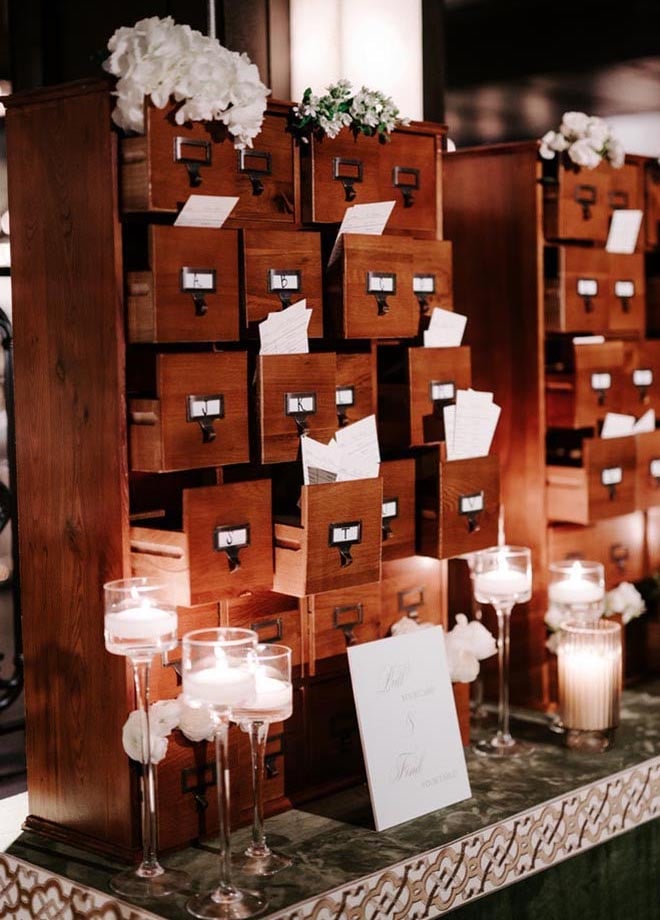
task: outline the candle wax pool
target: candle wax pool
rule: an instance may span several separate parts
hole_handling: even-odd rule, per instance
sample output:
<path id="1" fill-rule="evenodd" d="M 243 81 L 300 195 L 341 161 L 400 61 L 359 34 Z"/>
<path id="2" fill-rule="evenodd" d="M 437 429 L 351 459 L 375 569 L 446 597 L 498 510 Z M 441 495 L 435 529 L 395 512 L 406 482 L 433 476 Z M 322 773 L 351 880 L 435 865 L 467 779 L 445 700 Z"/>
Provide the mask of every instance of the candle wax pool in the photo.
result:
<path id="1" fill-rule="evenodd" d="M 223 663 L 216 666 L 207 667 L 194 671 L 184 671 L 183 680 L 183 692 L 189 699 L 212 705 L 230 706 L 243 705 L 253 702 L 255 696 L 255 675 L 245 668 L 235 667 L 229 667 Z"/>
<path id="2" fill-rule="evenodd" d="M 528 594 L 531 589 L 530 581 L 525 574 L 514 569 L 494 569 L 475 575 L 474 588 L 476 597 L 486 601 L 509 600 L 519 596 Z"/>
<path id="3" fill-rule="evenodd" d="M 106 613 L 104 623 L 106 634 L 114 639 L 145 639 L 150 638 L 157 639 L 162 636 L 168 636 L 177 631 L 177 617 L 175 612 L 154 607 L 142 606 Z"/>

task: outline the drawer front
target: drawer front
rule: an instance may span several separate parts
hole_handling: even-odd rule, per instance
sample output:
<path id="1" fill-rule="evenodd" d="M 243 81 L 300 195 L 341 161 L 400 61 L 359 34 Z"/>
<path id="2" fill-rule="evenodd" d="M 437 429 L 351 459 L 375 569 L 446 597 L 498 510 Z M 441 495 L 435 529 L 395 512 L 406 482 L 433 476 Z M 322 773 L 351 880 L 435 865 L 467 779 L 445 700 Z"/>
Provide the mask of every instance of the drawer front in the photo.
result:
<path id="1" fill-rule="evenodd" d="M 380 468 L 380 474 L 383 480 L 382 529 L 382 561 L 412 556 L 415 552 L 415 458 L 382 462 Z"/>
<path id="2" fill-rule="evenodd" d="M 136 342 L 234 341 L 239 337 L 238 242 L 236 231 L 170 226 L 150 226 L 149 231 L 149 272 L 128 272 L 127 283 L 127 302 L 129 341 Z"/>
<path id="3" fill-rule="evenodd" d="M 437 542 L 440 558 L 449 558 L 489 547 L 497 544 L 500 501 L 500 478 L 499 455 L 442 462 L 440 469 L 440 515 Z"/>
<path id="4" fill-rule="evenodd" d="M 376 413 L 376 380 L 375 359 L 371 352 L 366 353 L 349 353 L 336 355 L 336 399 L 337 422 L 340 427 L 359 420 Z"/>
<path id="5" fill-rule="evenodd" d="M 608 278 L 606 253 L 599 249 L 590 250 L 578 248 L 560 247 L 560 301 L 559 322 L 554 328 L 564 331 L 600 332 L 607 326 L 608 312 Z"/>
<path id="6" fill-rule="evenodd" d="M 645 340 L 637 342 L 630 342 L 625 344 L 625 364 L 623 390 L 623 412 L 639 417 L 650 408 L 655 410 L 657 415 L 660 411 L 660 341 Z"/>
<path id="7" fill-rule="evenodd" d="M 146 136 L 122 141 L 122 202 L 124 211 L 177 212 L 191 194 L 237 196 L 239 200 L 225 226 L 239 226 L 246 221 L 273 221 L 287 225 L 295 222 L 293 139 L 287 131 L 286 109 L 266 111 L 262 128 L 251 149 L 237 150 L 223 125 L 191 121 L 181 126 L 174 123 L 171 106 L 161 111 L 150 105 L 146 108 Z"/>
<path id="8" fill-rule="evenodd" d="M 645 520 L 643 512 L 635 512 L 624 516 L 605 519 L 588 526 L 582 526 L 566 524 L 555 525 L 548 528 L 548 548 L 549 562 L 565 559 L 595 559 L 604 563 L 606 586 L 608 590 L 616 586 L 622 581 L 635 581 L 644 576 L 645 534 Z"/>
<path id="9" fill-rule="evenodd" d="M 268 591 L 269 592 L 249 592 L 244 596 L 229 601 L 227 607 L 227 626 L 251 629 L 256 632 L 260 643 L 281 644 L 292 649 L 292 671 L 295 678 L 300 677 L 306 660 L 305 641 L 302 631 L 302 615 L 296 598 Z"/>
<path id="10" fill-rule="evenodd" d="M 441 564 L 439 560 L 418 556 L 411 557 L 383 563 L 380 591 L 381 613 L 380 620 L 380 637 L 389 635 L 393 624 L 407 616 L 422 622 L 444 625 L 444 611 L 446 604 L 444 598 Z"/>
<path id="11" fill-rule="evenodd" d="M 314 657 L 315 673 L 326 673 L 332 670 L 345 670 L 347 666 L 346 649 L 350 646 L 375 639 L 381 635 L 380 622 L 380 583 L 372 583 L 315 595 L 310 605 L 311 611 L 309 622 L 310 635 L 309 642 L 311 653 Z"/>
<path id="12" fill-rule="evenodd" d="M 184 490 L 183 497 L 183 518 L 189 546 L 190 586 L 192 603 L 203 603 L 211 599 L 236 597 L 247 590 L 271 589 L 273 580 L 273 558 L 271 502 L 271 482 L 267 479 Z"/>
<path id="13" fill-rule="evenodd" d="M 604 243 L 607 238 L 610 217 L 609 194 L 612 168 L 607 163 L 602 163 L 592 170 L 567 168 L 562 165 L 558 167 L 557 216 L 555 226 L 546 226 L 546 235 L 552 238 L 571 240 L 587 240 Z"/>
<path id="14" fill-rule="evenodd" d="M 585 439 L 584 444 L 584 460 L 587 477 L 589 520 L 594 521 L 607 517 L 626 514 L 635 510 L 635 491 L 636 469 L 635 441 L 633 437 L 606 439 Z"/>
<path id="15" fill-rule="evenodd" d="M 334 306 L 340 310 L 339 328 L 344 338 L 361 338 L 368 339 L 410 337 L 416 335 L 419 324 L 419 306 L 413 291 L 411 240 L 359 234 L 347 234 L 343 236 L 342 285 L 342 296 Z"/>
<path id="16" fill-rule="evenodd" d="M 132 400 L 129 408 L 131 461 L 131 469 L 156 472 L 215 466 L 249 461 L 247 402 L 247 362 L 245 353 L 159 354 L 157 360 L 157 385 L 159 400 Z"/>
<path id="17" fill-rule="evenodd" d="M 636 435 L 634 439 L 636 443 L 636 502 L 635 507 L 640 510 L 660 505 L 660 430 Z"/>
<path id="18" fill-rule="evenodd" d="M 643 253 L 623 254 L 608 253 L 607 257 L 608 269 L 608 313 L 607 328 L 613 333 L 636 333 L 643 337 L 646 327 L 646 300 L 644 258 Z"/>
<path id="19" fill-rule="evenodd" d="M 192 742 L 176 730 L 170 738 L 166 758 L 157 766 L 158 786 L 157 804 L 158 814 L 159 847 L 163 850 L 181 846 L 216 834 L 218 827 L 217 792 L 214 745 L 212 741 Z M 235 755 L 230 746 L 230 763 L 236 764 Z"/>
<path id="20" fill-rule="evenodd" d="M 435 307 L 449 310 L 453 310 L 453 250 L 451 240 L 413 240 L 413 291 L 423 314 L 430 314 Z"/>
<path id="21" fill-rule="evenodd" d="M 363 781 L 365 777 L 364 763 L 352 690 L 348 673 L 323 679 L 315 679 L 306 689 L 306 719 L 309 756 L 307 782 L 308 787 L 338 788 Z"/>
<path id="22" fill-rule="evenodd" d="M 336 359 L 334 353 L 264 356 L 259 358 L 258 373 L 259 418 L 261 439 L 261 463 L 270 463 L 294 461 L 299 457 L 301 435 L 307 435 L 326 444 L 334 434 L 337 427 L 336 402 Z"/>
<path id="23" fill-rule="evenodd" d="M 288 763 L 303 756 L 302 737 L 290 729 L 290 723 L 295 721 L 295 715 L 285 723 L 274 723 L 269 726 L 266 744 L 262 796 L 264 812 L 267 816 L 291 806 L 287 796 L 288 778 Z M 241 729 L 235 733 L 232 740 L 236 747 L 237 767 L 235 777 L 232 777 L 232 808 L 237 826 L 250 825 L 253 818 L 253 803 L 251 750 L 248 734 Z M 294 694 L 294 703 L 299 699 Z"/>
<path id="24" fill-rule="evenodd" d="M 301 169 L 303 208 L 303 218 L 306 222 L 323 223 L 341 223 L 347 207 L 381 200 L 379 193 L 379 176 L 378 163 L 382 147 L 375 138 L 362 135 L 355 136 L 346 129 L 342 129 L 336 138 L 310 138 L 309 144 L 301 146 Z"/>
<path id="25" fill-rule="evenodd" d="M 644 192 L 644 177 L 643 166 L 639 163 L 626 162 L 620 169 L 611 169 L 610 184 L 608 191 L 608 199 L 609 217 L 616 209 L 638 209 L 643 211 L 645 207 Z M 636 247 L 637 252 L 643 251 L 645 243 L 645 233 L 644 222 L 642 221 Z"/>
<path id="26" fill-rule="evenodd" d="M 258 323 L 266 319 L 268 314 L 285 308 L 305 298 L 307 307 L 312 310 L 308 331 L 309 337 L 323 337 L 322 275 L 320 234 L 312 232 L 280 231 L 247 229 L 242 232 L 242 251 L 246 323 L 251 332 L 258 334 Z"/>
<path id="27" fill-rule="evenodd" d="M 437 442 L 444 439 L 444 423 L 443 410 L 444 406 L 455 403 L 456 390 L 469 388 L 471 384 L 471 350 L 466 345 L 452 348 L 410 348 L 408 354 L 409 376 L 408 380 L 410 412 L 410 444 L 414 446 Z"/>
<path id="28" fill-rule="evenodd" d="M 378 162 L 379 174 L 379 200 L 397 200 L 387 225 L 386 230 L 412 232 L 427 234 L 433 238 L 441 235 L 438 216 L 439 206 L 439 189 L 441 185 L 441 135 L 419 133 L 412 130 L 396 130 L 391 133 L 388 143 L 380 146 Z"/>
<path id="29" fill-rule="evenodd" d="M 623 342 L 617 340 L 599 344 L 573 346 L 573 367 L 564 373 L 547 373 L 546 378 L 546 399 L 547 423 L 549 427 L 581 428 L 594 427 L 604 418 L 607 412 L 622 412 L 624 377 L 624 351 Z"/>

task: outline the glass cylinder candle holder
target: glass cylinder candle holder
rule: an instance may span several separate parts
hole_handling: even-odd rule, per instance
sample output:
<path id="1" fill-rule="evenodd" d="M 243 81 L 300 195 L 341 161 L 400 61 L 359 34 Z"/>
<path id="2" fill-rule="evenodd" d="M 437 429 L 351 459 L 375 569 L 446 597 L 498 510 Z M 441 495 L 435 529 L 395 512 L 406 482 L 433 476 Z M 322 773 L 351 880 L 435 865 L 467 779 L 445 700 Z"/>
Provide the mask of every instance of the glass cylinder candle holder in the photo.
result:
<path id="1" fill-rule="evenodd" d="M 586 624 L 594 622 L 602 616 L 604 609 L 605 583 L 604 566 L 598 561 L 563 560 L 549 564 L 548 605 L 561 613 L 565 619 L 582 622 Z"/>
<path id="2" fill-rule="evenodd" d="M 561 625 L 558 651 L 558 684 L 560 717 L 565 730 L 564 738 L 567 746 L 579 750 L 601 752 L 611 746 L 618 723 L 622 682 L 622 655 L 621 624 L 607 619 L 602 619 L 589 624 L 568 620 Z"/>

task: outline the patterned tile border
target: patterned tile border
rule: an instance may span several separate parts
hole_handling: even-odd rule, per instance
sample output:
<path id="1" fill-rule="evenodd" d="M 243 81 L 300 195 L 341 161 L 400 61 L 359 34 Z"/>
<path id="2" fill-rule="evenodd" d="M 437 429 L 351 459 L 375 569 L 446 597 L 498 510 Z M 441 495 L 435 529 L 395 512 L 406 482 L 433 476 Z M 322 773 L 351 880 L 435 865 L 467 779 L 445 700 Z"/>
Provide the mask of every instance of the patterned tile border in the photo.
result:
<path id="1" fill-rule="evenodd" d="M 660 756 L 634 767 L 617 773 L 458 840 L 397 864 L 284 910 L 266 915 L 269 920 L 419 920 L 435 917 L 545 869 L 646 822 L 660 816 Z M 158 920 L 157 916 L 0 852 L 0 918 L 22 920 Z"/>

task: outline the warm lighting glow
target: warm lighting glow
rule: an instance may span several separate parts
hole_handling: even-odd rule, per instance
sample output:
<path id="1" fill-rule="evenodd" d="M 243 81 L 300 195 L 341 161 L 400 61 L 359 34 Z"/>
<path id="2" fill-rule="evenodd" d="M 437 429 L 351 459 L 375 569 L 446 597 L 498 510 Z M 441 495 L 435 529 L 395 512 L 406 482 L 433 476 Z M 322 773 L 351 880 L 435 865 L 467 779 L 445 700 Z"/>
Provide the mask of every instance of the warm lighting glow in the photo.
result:
<path id="1" fill-rule="evenodd" d="M 290 0 L 291 74 L 292 98 L 299 101 L 306 87 L 321 95 L 327 85 L 343 77 L 349 80 L 357 90 L 363 85 L 391 96 L 403 115 L 416 119 L 423 118 L 422 51 L 422 23 L 421 0 L 408 0 L 405 4 L 397 0 Z"/>

